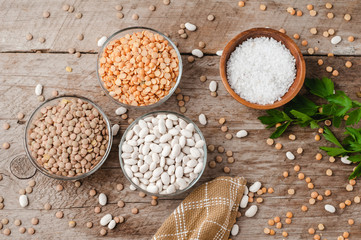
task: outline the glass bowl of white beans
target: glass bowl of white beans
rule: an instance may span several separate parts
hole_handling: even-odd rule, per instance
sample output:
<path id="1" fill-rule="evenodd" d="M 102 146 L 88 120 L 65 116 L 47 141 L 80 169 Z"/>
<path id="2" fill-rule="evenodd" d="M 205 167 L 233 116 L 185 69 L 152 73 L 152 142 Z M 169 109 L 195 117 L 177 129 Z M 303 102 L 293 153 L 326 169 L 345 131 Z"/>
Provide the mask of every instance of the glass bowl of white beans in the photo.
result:
<path id="1" fill-rule="evenodd" d="M 183 68 L 181 56 L 179 51 L 175 44 L 164 34 L 156 30 L 145 27 L 129 27 L 116 32 L 109 37 L 101 47 L 98 54 L 96 71 L 99 83 L 105 94 L 118 104 L 127 108 L 136 108 L 136 109 L 157 107 L 166 101 L 173 94 L 180 82 Z"/>
<path id="2" fill-rule="evenodd" d="M 113 138 L 111 132 L 111 125 L 109 120 L 100 107 L 90 100 L 83 97 L 66 95 L 53 98 L 46 101 L 36 108 L 30 116 L 26 126 L 24 145 L 27 156 L 36 169 L 46 176 L 60 180 L 78 180 L 88 176 L 98 170 L 105 161 L 110 152 Z"/>
<path id="3" fill-rule="evenodd" d="M 202 133 L 195 123 L 183 115 L 175 112 L 165 111 L 154 111 L 146 114 L 138 118 L 128 126 L 122 137 L 119 147 L 119 158 L 121 167 L 125 176 L 135 188 L 147 194 L 162 197 L 168 197 L 177 195 L 187 191 L 195 185 L 201 177 L 206 166 L 207 160 L 207 149 L 205 139 Z"/>

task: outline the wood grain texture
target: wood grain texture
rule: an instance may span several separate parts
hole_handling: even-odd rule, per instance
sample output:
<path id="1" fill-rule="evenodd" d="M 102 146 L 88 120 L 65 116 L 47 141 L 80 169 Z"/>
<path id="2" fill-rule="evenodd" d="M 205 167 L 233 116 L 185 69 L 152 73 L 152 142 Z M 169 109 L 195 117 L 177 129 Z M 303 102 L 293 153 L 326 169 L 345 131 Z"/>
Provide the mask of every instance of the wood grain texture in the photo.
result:
<path id="1" fill-rule="evenodd" d="M 180 43 L 180 51 L 189 53 L 198 46 L 198 41 L 204 41 L 207 45 L 204 52 L 214 54 L 218 50 L 223 49 L 227 42 L 242 31 L 255 27 L 270 27 L 276 29 L 284 28 L 290 37 L 297 32 L 302 38 L 296 41 L 300 46 L 301 40 L 306 39 L 309 41 L 309 47 L 319 47 L 319 54 L 326 54 L 330 52 L 343 55 L 361 55 L 361 48 L 359 43 L 361 35 L 360 31 L 355 31 L 354 27 L 361 25 L 361 6 L 357 0 L 350 0 L 333 1 L 333 9 L 326 9 L 323 1 L 315 1 L 307 3 L 300 1 L 290 2 L 286 0 L 270 1 L 247 1 L 245 7 L 241 8 L 237 5 L 238 1 L 223 1 L 213 0 L 189 1 L 181 0 L 173 1 L 167 6 L 160 1 L 135 1 L 127 0 L 119 1 L 113 0 L 103 1 L 87 0 L 66 2 L 73 5 L 75 9 L 73 13 L 62 11 L 63 1 L 46 0 L 30 1 L 25 0 L 13 1 L 0 0 L 1 12 L 0 19 L 2 26 L 0 30 L 0 52 L 17 51 L 29 51 L 42 50 L 54 52 L 67 52 L 69 48 L 73 47 L 82 52 L 98 52 L 96 41 L 103 36 L 109 36 L 116 31 L 129 26 L 144 26 L 151 27 L 171 35 L 171 38 Z M 189 33 L 186 40 L 180 38 L 178 32 L 180 23 L 191 22 L 198 26 L 198 31 Z M 336 34 L 343 37 L 343 41 L 335 48 L 330 42 L 330 38 L 326 39 L 322 36 L 322 32 L 331 28 L 336 29 Z M 298 17 L 288 14 L 286 9 L 291 6 L 303 11 L 303 16 Z M 309 3 L 313 4 L 318 13 L 316 17 L 311 17 L 305 5 Z M 122 4 L 124 19 L 118 19 L 115 5 Z M 355 35 L 356 42 L 350 43 L 346 40 L 349 35 Z M 342 18 L 347 13 L 351 14 L 352 19 L 349 23 Z M 31 41 L 26 41 L 26 35 L 29 31 L 35 38 Z M 310 30 L 313 26 L 318 29 L 318 35 L 311 35 Z M 267 11 L 262 11 L 258 8 L 261 3 L 267 4 Z M 44 19 L 42 15 L 44 10 L 51 13 L 49 18 Z M 212 13 L 215 17 L 215 21 L 208 21 L 207 16 Z M 330 19 L 326 16 L 329 11 L 335 14 L 334 19 Z M 79 20 L 75 16 L 76 12 L 81 12 L 84 16 Z M 83 41 L 77 40 L 77 35 L 82 33 L 85 37 Z M 152 12 L 148 9 L 150 5 L 156 5 L 156 11 Z M 132 14 L 139 14 L 139 20 L 132 20 Z M 46 38 L 46 42 L 42 44 L 37 40 L 41 37 Z M 307 47 L 301 47 L 302 52 L 307 53 Z"/>
<path id="2" fill-rule="evenodd" d="M 68 54 L 26 54 L 27 61 L 23 61 L 25 54 L 3 53 L 0 62 L 1 97 L 0 101 L 1 111 L 0 123 L 9 122 L 11 127 L 8 131 L 1 130 L 0 141 L 10 141 L 11 148 L 7 150 L 0 149 L 0 170 L 4 178 L 0 183 L 1 194 L 5 199 L 5 208 L 0 211 L 0 218 L 9 217 L 13 237 L 24 240 L 27 236 L 21 236 L 13 224 L 14 219 L 21 219 L 26 227 L 30 227 L 30 219 L 37 216 L 40 220 L 40 225 L 33 227 L 37 230 L 36 237 L 51 238 L 48 222 L 56 223 L 58 233 L 65 232 L 67 239 L 99 238 L 99 219 L 106 213 L 123 216 L 128 220 L 108 233 L 108 238 L 135 239 L 149 239 L 161 224 L 187 194 L 168 199 L 161 199 L 156 207 L 150 205 L 150 197 L 140 198 L 137 192 L 129 191 L 129 184 L 123 175 L 119 164 L 117 147 L 119 143 L 121 134 L 116 137 L 109 158 L 98 172 L 82 181 L 82 187 L 76 188 L 72 182 L 62 182 L 50 179 L 37 173 L 34 178 L 37 183 L 29 197 L 30 205 L 25 209 L 20 208 L 18 202 L 18 190 L 27 186 L 28 180 L 19 180 L 9 172 L 9 165 L 12 158 L 24 152 L 22 138 L 25 125 L 23 121 L 18 123 L 16 118 L 17 112 L 24 112 L 27 118 L 39 103 L 34 93 L 35 84 L 40 83 L 44 85 L 44 97 L 50 98 L 52 90 L 57 90 L 62 94 L 78 94 L 89 98 L 101 106 L 113 123 L 120 123 L 122 134 L 128 124 L 115 115 L 116 104 L 101 93 L 94 69 L 96 56 L 92 54 L 85 54 L 79 60 Z M 188 110 L 185 114 L 198 124 L 198 115 L 203 112 L 207 117 L 209 123 L 205 126 L 200 126 L 208 144 L 221 145 L 233 152 L 236 160 L 234 164 L 227 164 L 225 154 L 209 153 L 208 161 L 221 154 L 225 160 L 214 169 L 207 168 L 198 185 L 215 177 L 223 175 L 223 166 L 230 166 L 232 176 L 245 176 L 250 183 L 259 180 L 267 187 L 273 187 L 276 193 L 263 195 L 264 200 L 256 217 L 251 219 L 242 217 L 237 221 L 241 228 L 241 234 L 233 239 L 264 239 L 263 229 L 266 225 L 268 219 L 278 215 L 284 219 L 286 211 L 292 211 L 295 216 L 291 225 L 285 225 L 283 229 L 290 234 L 290 239 L 308 239 L 307 229 L 321 223 L 325 224 L 326 228 L 323 235 L 332 240 L 344 231 L 350 231 L 353 240 L 361 237 L 360 224 L 358 216 L 361 205 L 354 204 L 343 210 L 337 210 L 336 215 L 329 214 L 322 208 L 326 202 L 334 205 L 360 194 L 358 185 L 352 193 L 345 190 L 348 174 L 352 171 L 352 166 L 344 165 L 338 160 L 334 163 L 329 163 L 326 157 L 320 161 L 316 161 L 314 157 L 318 151 L 317 147 L 326 144 L 325 140 L 315 143 L 313 139 L 316 132 L 310 129 L 292 128 L 289 132 L 297 135 L 297 141 L 289 141 L 286 135 L 278 140 L 285 148 L 279 151 L 264 143 L 270 133 L 256 118 L 264 111 L 250 109 L 241 105 L 229 96 L 222 84 L 218 72 L 218 56 L 206 56 L 191 64 L 187 62 L 185 57 L 184 75 L 180 86 L 183 94 L 191 96 L 191 100 L 186 105 Z M 340 76 L 335 78 L 336 88 L 346 91 L 353 99 L 360 85 L 358 73 L 361 63 L 361 59 L 354 57 L 323 58 L 325 66 L 317 66 L 317 57 L 306 57 L 308 77 L 330 76 L 324 69 L 327 64 L 340 71 Z M 316 191 L 323 194 L 326 189 L 330 189 L 333 194 L 312 206 L 307 203 L 311 192 L 304 181 L 298 180 L 292 166 L 297 164 L 301 165 L 301 172 L 312 178 Z M 240 129 L 246 129 L 250 134 L 243 139 L 226 140 L 218 122 L 219 117 L 227 118 L 226 124 L 233 135 Z M 102 209 L 102 213 L 94 214 L 94 207 L 98 205 L 97 197 L 91 197 L 87 194 L 91 188 L 107 194 L 110 203 Z M 285 152 L 289 150 L 295 152 L 298 147 L 303 147 L 306 151 L 301 156 L 296 154 L 296 161 L 286 160 Z M 174 95 L 165 104 L 154 110 L 166 109 L 178 111 Z M 208 88 L 210 80 L 218 81 L 218 98 L 211 97 Z M 129 114 L 133 119 L 147 112 L 130 110 Z M 54 215 L 59 210 L 63 210 L 65 215 L 64 219 L 56 219 Z M 78 224 L 76 228 L 70 229 L 67 223 L 74 219 Z M 346 69 L 343 64 L 347 60 L 353 61 L 352 69 Z M 125 189 L 120 192 L 116 190 L 116 183 L 124 183 Z M 351 227 L 347 225 L 347 218 L 354 218 L 357 223 Z M 43 210 L 43 206 L 48 201 L 54 208 L 49 211 Z M 60 183 L 64 186 L 64 191 L 56 193 L 55 186 Z M 127 205 L 123 208 L 118 208 L 116 204 L 121 198 Z M 83 225 L 88 221 L 93 221 L 94 225 L 93 229 L 88 229 Z M 204 83 L 200 82 L 198 77 L 203 74 L 207 75 L 208 80 Z M 309 210 L 306 214 L 299 210 L 303 204 L 309 206 Z M 138 207 L 141 212 L 137 215 L 131 214 L 132 207 Z M 333 176 L 328 178 L 324 172 L 329 168 L 333 170 Z M 292 196 L 287 194 L 288 188 L 294 188 L 297 193 Z M 282 176 L 282 171 L 290 171 L 290 176 L 285 180 Z M 64 70 L 68 65 L 73 67 L 73 72 L 69 73 Z M 280 230 L 278 230 L 275 239 L 282 239 Z"/>
<path id="3" fill-rule="evenodd" d="M 341 56 L 332 57 L 305 56 L 308 77 L 332 76 L 325 71 L 326 66 L 331 66 L 340 72 L 340 77 L 333 77 L 337 89 L 343 90 L 354 99 L 361 86 L 361 49 L 360 40 L 361 6 L 357 0 L 333 2 L 333 9 L 328 10 L 324 8 L 325 1 L 310 2 L 318 12 L 317 17 L 311 17 L 306 9 L 306 3 L 301 1 L 291 2 L 284 0 L 259 2 L 254 0 L 246 1 L 245 8 L 239 8 L 236 1 L 202 0 L 198 1 L 174 0 L 167 6 L 160 1 L 121 1 L 109 0 L 105 1 L 85 0 L 62 2 L 51 0 L 28 1 L 24 0 L 10 1 L 0 0 L 0 125 L 7 122 L 12 126 L 8 131 L 0 129 L 0 143 L 7 141 L 12 145 L 8 150 L 0 149 L 0 173 L 4 177 L 0 184 L 0 196 L 4 197 L 4 209 L 0 210 L 0 219 L 7 217 L 11 222 L 6 227 L 12 230 L 10 238 L 0 234 L 0 239 L 30 239 L 30 234 L 21 235 L 14 223 L 14 219 L 21 219 L 25 228 L 33 227 L 37 230 L 32 239 L 100 239 L 100 218 L 107 213 L 124 216 L 127 221 L 109 232 L 106 239 L 150 239 L 155 232 L 186 195 L 160 199 L 158 206 L 150 206 L 151 197 L 142 198 L 129 189 L 129 185 L 121 170 L 118 158 L 118 146 L 121 135 L 129 124 L 114 114 L 117 105 L 106 96 L 102 95 L 95 71 L 97 46 L 95 40 L 104 35 L 108 36 L 121 28 L 132 26 L 148 26 L 170 34 L 172 39 L 179 43 L 179 49 L 183 54 L 184 72 L 180 86 L 183 94 L 191 97 L 185 115 L 198 123 L 209 145 L 222 146 L 233 152 L 236 161 L 232 164 L 227 163 L 225 154 L 209 153 L 208 162 L 220 154 L 224 160 L 213 169 L 207 167 L 198 185 L 224 174 L 223 166 L 231 167 L 231 176 L 244 176 L 250 183 L 260 180 L 265 187 L 274 187 L 275 193 L 262 195 L 265 203 L 259 204 L 259 211 L 254 218 L 241 217 L 237 222 L 242 232 L 231 239 L 282 239 L 282 229 L 289 233 L 288 239 L 313 239 L 307 232 L 309 227 L 317 228 L 317 224 L 324 223 L 326 230 L 316 232 L 328 239 L 335 239 L 345 231 L 350 232 L 350 239 L 361 239 L 360 204 L 354 204 L 331 215 L 324 210 L 324 203 L 336 205 L 361 193 L 358 182 L 353 192 L 346 192 L 347 178 L 354 166 L 342 164 L 339 159 L 334 163 L 330 163 L 326 156 L 320 161 L 314 160 L 319 147 L 328 143 L 323 139 L 319 142 L 314 141 L 315 130 L 294 127 L 278 140 L 285 148 L 277 150 L 265 142 L 270 133 L 257 119 L 264 111 L 246 108 L 233 99 L 223 87 L 218 71 L 219 57 L 213 55 L 223 48 L 227 42 L 241 31 L 254 27 L 285 28 L 289 37 L 298 32 L 302 38 L 295 42 L 300 46 L 301 40 L 307 39 L 310 46 L 301 48 L 302 53 L 307 54 L 308 47 L 318 47 L 317 55 L 326 55 L 329 51 Z M 48 178 L 37 172 L 34 177 L 36 185 L 29 197 L 30 205 L 24 209 L 18 205 L 19 190 L 27 186 L 28 179 L 18 179 L 9 171 L 12 158 L 24 153 L 23 140 L 26 119 L 40 103 L 33 92 L 37 83 L 44 85 L 44 96 L 50 99 L 52 90 L 58 90 L 60 94 L 76 94 L 89 98 L 102 107 L 113 124 L 121 124 L 121 131 L 115 138 L 110 156 L 100 170 L 82 181 L 82 185 L 77 189 L 72 182 L 62 182 Z M 301 172 L 312 179 L 316 191 L 323 194 L 326 189 L 332 190 L 332 195 L 313 205 L 307 204 L 312 190 L 307 189 L 305 182 L 298 179 L 293 167 L 297 164 L 301 166 Z M 267 220 L 279 215 L 284 223 L 286 211 L 291 211 L 295 214 L 291 225 L 285 225 L 274 237 L 264 235 L 263 228 L 267 226 Z M 227 140 L 218 123 L 219 117 L 225 117 L 229 132 L 234 135 L 239 129 L 246 129 L 249 134 L 246 138 Z M 204 51 L 207 55 L 191 64 L 187 62 L 187 57 L 200 41 L 204 41 L 207 45 Z M 177 33 L 180 24 L 190 21 L 198 26 L 197 31 L 188 34 L 188 39 L 181 39 Z M 333 27 L 337 34 L 344 38 L 338 46 L 331 45 L 330 38 L 323 38 L 322 32 Z M 109 201 L 100 214 L 94 213 L 94 207 L 98 206 L 97 197 L 100 192 L 107 194 Z M 178 111 L 176 96 L 172 96 L 164 105 L 152 110 L 165 110 Z M 306 150 L 293 161 L 287 160 L 285 156 L 286 151 L 295 152 L 299 146 Z M 207 86 L 212 79 L 218 82 L 218 97 L 212 97 Z M 303 10 L 304 16 L 298 17 L 289 15 L 285 10 L 290 6 Z M 124 19 L 117 19 L 115 7 L 118 3 L 123 5 Z M 83 53 L 80 59 L 66 53 L 71 46 Z M 75 9 L 74 13 L 64 12 L 61 8 L 64 3 L 73 4 Z M 208 122 L 207 126 L 200 126 L 198 117 L 201 112 L 207 116 Z M 129 117 L 135 118 L 147 112 L 130 110 Z M 30 219 L 37 216 L 41 222 L 36 226 L 31 226 Z M 54 214 L 61 209 L 64 213 L 64 219 L 57 219 Z M 125 189 L 119 193 L 116 189 L 117 183 L 124 183 Z M 349 23 L 342 19 L 346 12 L 353 16 Z M 294 133 L 297 137 L 296 141 L 288 141 L 288 133 Z M 25 120 L 18 121 L 16 117 L 19 112 L 25 113 Z M 94 197 L 89 197 L 89 190 L 94 188 L 99 193 Z M 312 35 L 308 30 L 314 26 L 318 29 L 318 35 Z M 259 11 L 260 3 L 267 4 L 267 12 Z M 45 211 L 43 205 L 48 202 L 52 204 L 52 210 Z M 92 221 L 95 226 L 91 229 L 85 228 L 86 221 Z M 347 60 L 352 61 L 354 67 L 347 69 L 344 65 Z M 55 188 L 59 183 L 64 186 L 63 192 L 56 192 Z M 206 19 L 208 14 L 213 14 L 216 19 L 212 23 Z M 47 20 L 42 17 L 43 11 L 49 11 L 51 15 Z M 26 41 L 25 36 L 30 32 L 35 38 L 31 41 Z M 208 79 L 204 84 L 198 80 L 201 75 L 206 75 Z M 75 228 L 67 227 L 70 220 L 78 222 Z M 326 17 L 327 12 L 333 12 L 335 17 L 332 21 Z M 326 176 L 325 171 L 329 168 L 333 170 L 333 177 Z M 136 215 L 130 214 L 133 207 L 139 208 L 140 212 Z M 290 175 L 286 180 L 281 176 L 283 171 L 289 171 Z M 131 20 L 134 12 L 140 15 L 139 21 Z M 350 43 L 346 40 L 349 35 L 355 36 L 355 42 Z M 349 226 L 346 221 L 350 218 L 355 219 L 355 225 Z M 310 208 L 306 213 L 300 211 L 302 204 Z M 292 187 L 297 193 L 291 196 L 286 191 Z M 117 206 L 119 199 L 125 202 L 124 209 Z M 153 4 L 158 9 L 153 13 L 147 8 Z M 316 65 L 319 57 L 325 61 L 323 66 Z M 43 44 L 38 42 L 38 37 L 45 37 L 47 41 Z M 72 73 L 65 72 L 66 65 L 74 68 Z M 74 17 L 78 11 L 84 15 L 80 20 Z M 85 37 L 83 41 L 76 40 L 81 32 Z M 35 54 L 36 49 L 44 53 Z M 343 132 L 335 130 L 339 136 Z"/>

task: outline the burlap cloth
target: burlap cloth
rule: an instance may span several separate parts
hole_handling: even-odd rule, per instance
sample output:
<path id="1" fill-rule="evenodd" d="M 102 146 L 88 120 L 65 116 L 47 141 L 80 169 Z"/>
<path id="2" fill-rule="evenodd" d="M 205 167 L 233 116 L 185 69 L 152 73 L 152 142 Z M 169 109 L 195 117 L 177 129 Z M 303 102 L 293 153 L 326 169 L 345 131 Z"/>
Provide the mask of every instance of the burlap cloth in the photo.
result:
<path id="1" fill-rule="evenodd" d="M 246 181 L 243 177 L 219 177 L 209 182 L 205 183 L 197 188 L 187 196 L 162 225 L 155 235 L 153 236 L 153 240 L 171 240 L 175 239 L 180 240 L 192 239 L 203 240 L 224 240 L 228 239 L 232 226 L 234 225 L 239 205 L 244 192 Z"/>

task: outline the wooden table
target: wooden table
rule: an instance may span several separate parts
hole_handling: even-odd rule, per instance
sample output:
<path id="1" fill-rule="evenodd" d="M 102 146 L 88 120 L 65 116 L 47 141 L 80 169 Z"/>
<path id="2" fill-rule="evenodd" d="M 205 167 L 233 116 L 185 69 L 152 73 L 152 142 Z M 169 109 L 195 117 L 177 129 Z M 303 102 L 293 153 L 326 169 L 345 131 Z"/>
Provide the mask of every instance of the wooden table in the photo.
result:
<path id="1" fill-rule="evenodd" d="M 346 192 L 347 177 L 351 173 L 353 166 L 342 164 L 339 159 L 334 163 L 330 163 L 325 156 L 320 162 L 314 158 L 319 146 L 327 144 L 323 138 L 319 143 L 314 141 L 315 130 L 292 127 L 287 133 L 294 133 L 297 137 L 296 141 L 289 141 L 287 135 L 276 141 L 285 145 L 281 151 L 265 144 L 270 133 L 256 118 L 265 112 L 246 108 L 231 98 L 221 83 L 218 70 L 219 57 L 215 53 L 223 48 L 230 39 L 241 31 L 254 27 L 284 28 L 289 36 L 298 33 L 302 38 L 296 41 L 304 54 L 307 66 L 307 77 L 332 76 L 324 70 L 327 65 L 341 72 L 338 77 L 332 77 L 336 84 L 336 88 L 344 91 L 354 99 L 360 86 L 361 48 L 361 6 L 360 1 L 335 1 L 332 9 L 326 9 L 323 1 L 311 1 L 318 13 L 316 17 L 311 17 L 306 8 L 306 2 L 298 1 L 290 5 L 287 0 L 269 1 L 246 1 L 246 7 L 239 8 L 236 1 L 199 1 L 173 0 L 170 5 L 165 5 L 160 1 L 83 1 L 5 1 L 0 1 L 0 83 L 0 124 L 7 122 L 12 126 L 8 131 L 1 129 L 0 142 L 10 142 L 10 149 L 0 149 L 0 169 L 3 179 L 0 183 L 0 196 L 4 197 L 4 209 L 0 210 L 0 218 L 7 218 L 11 221 L 6 227 L 12 230 L 10 238 L 0 234 L 0 239 L 30 239 L 28 234 L 21 235 L 13 222 L 19 218 L 27 229 L 33 216 L 39 218 L 40 222 L 35 228 L 34 239 L 94 239 L 100 237 L 99 219 L 106 213 L 125 216 L 126 221 L 107 233 L 107 238 L 128 239 L 149 239 L 186 195 L 160 199 L 157 206 L 150 206 L 151 197 L 142 198 L 129 189 L 129 184 L 121 171 L 117 153 L 121 135 L 127 126 L 127 122 L 114 114 L 117 105 L 102 94 L 96 76 L 97 40 L 103 35 L 107 36 L 122 28 L 132 26 L 148 26 L 169 34 L 178 44 L 183 56 L 184 72 L 180 86 L 184 95 L 190 96 L 185 115 L 198 123 L 198 114 L 203 113 L 208 117 L 208 124 L 201 127 L 208 144 L 221 145 L 234 152 L 235 163 L 229 164 L 225 160 L 214 169 L 207 167 L 201 179 L 200 184 L 223 174 L 223 166 L 231 167 L 231 176 L 244 176 L 250 183 L 260 180 L 265 187 L 274 187 L 275 193 L 263 195 L 264 203 L 259 204 L 259 211 L 254 218 L 239 217 L 240 234 L 232 239 L 282 239 L 282 230 L 289 232 L 289 239 L 314 239 L 307 232 L 310 227 L 316 228 L 319 223 L 325 224 L 325 230 L 316 232 L 328 239 L 335 239 L 345 231 L 350 232 L 350 239 L 361 239 L 360 205 L 354 204 L 331 215 L 323 209 L 325 203 L 336 205 L 361 193 L 357 183 L 353 192 Z M 113 123 L 121 124 L 121 133 L 115 137 L 111 153 L 105 164 L 93 175 L 81 181 L 82 185 L 77 189 L 72 182 L 62 182 L 47 178 L 38 172 L 30 179 L 36 179 L 36 185 L 29 197 L 30 205 L 23 209 L 18 204 L 19 189 L 26 187 L 29 179 L 20 179 L 14 175 L 28 178 L 33 170 L 31 166 L 24 171 L 26 160 L 20 160 L 20 167 L 11 169 L 14 157 L 24 154 L 23 140 L 25 120 L 17 121 L 17 113 L 24 112 L 26 121 L 30 114 L 40 103 L 33 92 L 37 83 L 44 85 L 44 98 L 49 99 L 53 90 L 58 90 L 60 94 L 78 94 L 91 99 L 102 107 Z M 322 194 L 328 188 L 334 193 L 313 205 L 307 204 L 312 190 L 307 189 L 305 182 L 298 179 L 293 167 L 296 163 L 301 166 L 301 172 L 312 178 L 316 191 Z M 277 229 L 274 237 L 264 235 L 263 230 L 270 218 L 280 215 L 283 224 L 287 210 L 295 213 L 291 225 L 284 224 L 283 229 Z M 250 132 L 247 138 L 227 140 L 218 123 L 219 117 L 225 117 L 229 132 L 234 135 L 240 128 Z M 93 188 L 108 195 L 109 202 L 98 215 L 94 213 L 94 207 L 98 206 L 97 197 L 90 197 L 88 193 Z M 206 42 L 205 56 L 192 63 L 186 62 L 191 50 L 198 47 L 199 40 Z M 197 32 L 189 32 L 187 40 L 178 36 L 179 25 L 188 21 L 198 25 Z M 321 33 L 332 27 L 344 39 L 335 47 Z M 157 109 L 179 111 L 176 99 L 173 95 L 166 103 Z M 285 151 L 294 151 L 299 147 L 304 147 L 304 154 L 296 156 L 294 161 L 286 160 Z M 218 97 L 212 97 L 208 89 L 209 80 L 218 81 Z M 291 6 L 303 11 L 303 17 L 289 15 L 285 10 Z M 65 2 L 75 7 L 74 14 L 61 10 Z M 124 19 L 117 19 L 116 4 L 122 4 Z M 82 54 L 79 59 L 68 53 L 68 48 L 74 48 Z M 135 118 L 147 112 L 130 110 L 130 117 Z M 313 55 L 306 53 L 309 47 L 319 47 L 318 51 Z M 57 219 L 54 214 L 59 210 L 64 211 L 64 219 Z M 353 16 L 349 23 L 342 18 L 346 12 Z M 124 183 L 125 189 L 120 192 L 116 190 L 117 183 Z M 347 69 L 344 65 L 346 60 L 352 61 L 354 67 Z M 117 205 L 118 200 L 125 200 L 126 206 L 120 209 Z M 92 230 L 84 227 L 89 220 L 95 224 Z M 318 29 L 318 35 L 312 35 L 309 30 L 312 26 Z M 76 228 L 68 228 L 70 219 L 77 222 Z M 328 177 L 324 172 L 329 168 L 333 170 L 333 177 Z M 65 187 L 61 193 L 54 189 L 59 183 Z M 198 80 L 201 75 L 206 75 L 208 79 L 204 84 Z M 133 215 L 130 210 L 134 207 L 140 208 L 139 214 Z M 267 4 L 267 11 L 259 10 L 259 3 Z M 26 33 L 31 33 L 35 38 L 31 41 L 26 41 Z M 53 208 L 47 212 L 43 207 L 48 201 Z M 326 16 L 327 12 L 334 12 L 335 18 L 330 20 Z M 281 176 L 283 171 L 289 171 L 290 175 L 286 180 Z M 295 188 L 295 195 L 287 195 L 288 188 Z M 300 211 L 302 204 L 309 207 L 308 213 Z M 208 161 L 213 160 L 218 153 L 209 153 Z M 352 227 L 347 224 L 349 217 L 356 221 Z M 50 18 L 43 18 L 43 11 L 50 11 Z M 348 35 L 355 36 L 355 42 L 347 42 Z M 317 66 L 317 59 L 324 59 L 324 66 Z M 207 21 L 208 14 L 216 16 L 214 21 Z M 301 46 L 303 39 L 308 39 L 308 47 Z M 65 71 L 66 65 L 74 68 L 71 73 Z M 74 16 L 77 12 L 84 14 L 80 20 Z M 131 20 L 134 13 L 139 14 L 139 20 Z M 78 34 L 84 34 L 84 41 L 77 40 Z M 153 12 L 148 9 L 153 3 L 157 10 Z M 47 38 L 45 44 L 38 41 L 39 37 Z M 331 51 L 336 57 L 326 57 Z"/>

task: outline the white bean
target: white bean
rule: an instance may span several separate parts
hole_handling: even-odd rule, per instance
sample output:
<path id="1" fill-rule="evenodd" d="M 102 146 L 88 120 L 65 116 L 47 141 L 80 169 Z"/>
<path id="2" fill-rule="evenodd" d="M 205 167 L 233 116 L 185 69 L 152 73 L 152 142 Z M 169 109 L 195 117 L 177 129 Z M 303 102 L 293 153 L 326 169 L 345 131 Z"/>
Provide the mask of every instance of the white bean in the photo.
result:
<path id="1" fill-rule="evenodd" d="M 216 92 L 217 90 L 217 82 L 215 81 L 211 81 L 209 85 L 209 90 L 212 92 Z"/>
<path id="2" fill-rule="evenodd" d="M 177 168 L 176 166 L 175 174 L 176 178 L 181 178 L 183 175 L 183 167 L 182 166 L 178 166 Z"/>
<path id="3" fill-rule="evenodd" d="M 35 88 L 35 93 L 38 97 L 39 96 L 41 95 L 43 90 L 43 86 L 41 84 L 37 84 Z"/>
<path id="4" fill-rule="evenodd" d="M 104 193 L 100 193 L 98 200 L 99 200 L 99 204 L 103 206 L 105 206 L 107 203 L 107 197 Z"/>
<path id="5" fill-rule="evenodd" d="M 292 152 L 288 151 L 287 153 L 286 151 L 286 157 L 290 160 L 294 160 L 295 158 L 294 154 Z"/>
<path id="6" fill-rule="evenodd" d="M 237 132 L 236 135 L 237 138 L 242 138 L 247 136 L 248 134 L 249 133 L 245 130 L 241 130 Z"/>
<path id="7" fill-rule="evenodd" d="M 153 193 L 157 193 L 158 191 L 158 187 L 157 186 L 153 184 L 150 184 L 148 185 L 146 190 L 149 192 Z"/>
<path id="8" fill-rule="evenodd" d="M 28 203 L 28 197 L 25 195 L 20 195 L 19 200 L 19 202 L 20 206 L 24 208 L 24 207 L 28 206 L 29 201 Z"/>
<path id="9" fill-rule="evenodd" d="M 331 39 L 331 43 L 335 45 L 341 42 L 342 38 L 339 36 L 335 36 Z"/>
<path id="10" fill-rule="evenodd" d="M 246 218 L 247 217 L 251 217 L 255 216 L 255 213 L 256 215 L 258 209 L 257 205 L 251 205 L 253 206 L 249 207 L 245 213 Z"/>
<path id="11" fill-rule="evenodd" d="M 102 45 L 106 42 L 107 38 L 108 37 L 104 36 L 100 38 L 97 43 L 98 47 L 104 46 Z"/>
<path id="12" fill-rule="evenodd" d="M 243 196 L 240 203 L 240 208 L 246 208 L 247 207 L 249 198 L 248 195 L 243 195 Z"/>
<path id="13" fill-rule="evenodd" d="M 127 111 L 128 110 L 124 107 L 120 107 L 115 110 L 115 114 L 119 116 L 120 115 L 125 114 Z"/>
<path id="14" fill-rule="evenodd" d="M 108 225 L 108 229 L 114 229 L 116 225 L 116 224 L 115 220 L 111 220 Z"/>
<path id="15" fill-rule="evenodd" d="M 161 179 L 164 185 L 169 185 L 170 181 L 170 178 L 167 172 L 163 172 L 161 175 Z"/>
<path id="16" fill-rule="evenodd" d="M 195 168 L 194 169 L 194 173 L 196 173 L 197 174 L 201 172 L 204 166 L 203 162 L 199 162 Z"/>
<path id="17" fill-rule="evenodd" d="M 345 157 L 341 157 L 341 162 L 345 164 L 351 164 L 352 163 L 349 159 L 348 161 L 349 156 L 343 156 Z"/>
<path id="18" fill-rule="evenodd" d="M 197 28 L 196 25 L 195 25 L 191 23 L 187 22 L 186 24 L 185 22 L 185 26 L 187 30 L 192 31 L 196 31 Z"/>
<path id="19" fill-rule="evenodd" d="M 261 187 L 261 182 L 258 181 L 254 183 L 254 184 L 250 186 L 249 191 L 254 193 L 258 191 Z"/>
<path id="20" fill-rule="evenodd" d="M 114 124 L 112 127 L 112 135 L 115 136 L 117 135 L 120 128 L 121 127 L 117 124 Z"/>
<path id="21" fill-rule="evenodd" d="M 193 53 L 191 54 L 199 58 L 202 58 L 204 54 L 203 53 L 200 49 L 193 49 L 191 53 Z"/>
<path id="22" fill-rule="evenodd" d="M 324 208 L 325 208 L 325 210 L 331 213 L 335 213 L 336 212 L 336 208 L 332 205 L 328 204 L 326 204 Z"/>
<path id="23" fill-rule="evenodd" d="M 112 220 L 112 216 L 111 214 L 107 214 L 103 216 L 100 221 L 100 225 L 105 226 L 109 224 Z"/>
<path id="24" fill-rule="evenodd" d="M 204 114 L 200 114 L 199 117 L 199 121 L 201 125 L 206 125 L 207 124 L 207 120 L 205 115 Z"/>
<path id="25" fill-rule="evenodd" d="M 239 232 L 239 226 L 236 224 L 234 224 L 231 230 L 231 234 L 232 236 L 236 236 Z"/>

